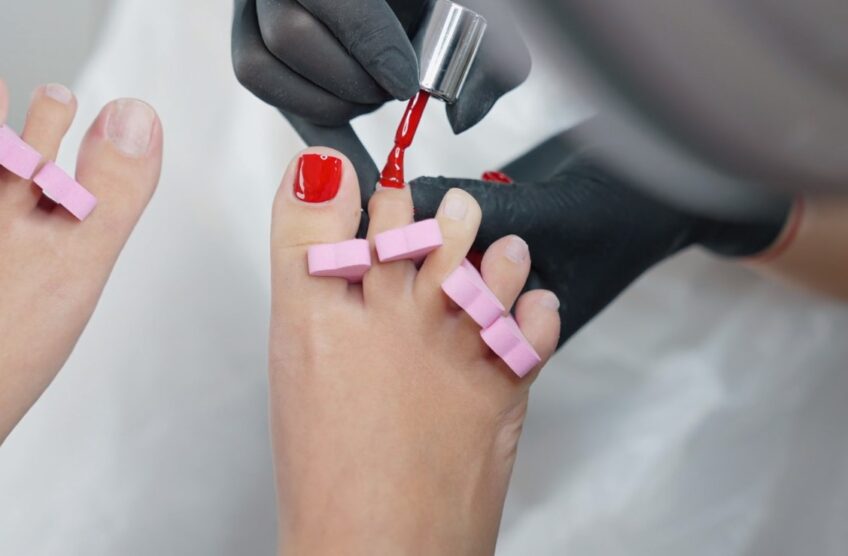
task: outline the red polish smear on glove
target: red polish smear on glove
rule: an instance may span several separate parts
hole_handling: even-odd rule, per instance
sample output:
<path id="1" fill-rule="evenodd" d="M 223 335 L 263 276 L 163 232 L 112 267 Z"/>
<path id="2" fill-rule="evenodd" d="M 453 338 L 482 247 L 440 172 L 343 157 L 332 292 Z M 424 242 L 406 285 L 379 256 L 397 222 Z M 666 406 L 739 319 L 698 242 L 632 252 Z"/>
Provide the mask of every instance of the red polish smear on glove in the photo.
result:
<path id="1" fill-rule="evenodd" d="M 494 183 L 509 184 L 513 184 L 514 182 L 511 177 L 502 172 L 496 171 L 486 171 L 482 176 L 482 180 L 488 182 Z"/>
<path id="2" fill-rule="evenodd" d="M 395 145 L 381 174 L 379 182 L 383 187 L 401 189 L 405 186 L 404 165 L 404 158 L 405 152 L 412 144 L 430 96 L 427 92 L 421 91 L 410 100 L 395 136 Z"/>

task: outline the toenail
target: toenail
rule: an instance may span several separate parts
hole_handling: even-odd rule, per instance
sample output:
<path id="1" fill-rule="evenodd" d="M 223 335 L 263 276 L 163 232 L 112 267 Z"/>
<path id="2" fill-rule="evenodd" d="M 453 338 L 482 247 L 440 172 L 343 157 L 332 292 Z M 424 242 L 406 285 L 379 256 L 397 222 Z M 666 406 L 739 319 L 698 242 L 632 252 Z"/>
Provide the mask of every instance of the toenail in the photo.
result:
<path id="1" fill-rule="evenodd" d="M 460 193 L 449 193 L 445 201 L 444 211 L 444 215 L 451 220 L 460 221 L 464 220 L 468 212 L 469 205 L 467 197 Z"/>
<path id="2" fill-rule="evenodd" d="M 375 238 L 375 246 L 380 262 L 392 262 L 402 260 L 420 260 L 428 254 L 444 244 L 438 221 L 430 219 L 404 227 L 380 233 Z"/>
<path id="3" fill-rule="evenodd" d="M 506 258 L 515 263 L 518 264 L 524 263 L 529 257 L 529 250 L 528 246 L 524 240 L 514 235 L 508 242 L 505 249 L 505 254 Z"/>
<path id="4" fill-rule="evenodd" d="M 126 155 L 132 157 L 140 157 L 148 153 L 150 146 L 156 114 L 149 106 L 142 102 L 129 99 L 114 101 L 108 117 L 106 128 L 106 134 L 108 138 L 116 148 Z"/>
<path id="5" fill-rule="evenodd" d="M 38 165 L 41 161 L 41 155 L 32 147 L 25 142 L 13 131 L 7 126 L 0 126 L 0 164 L 10 172 L 23 179 L 31 179 Z"/>
<path id="6" fill-rule="evenodd" d="M 322 154 L 305 154 L 300 157 L 294 184 L 294 194 L 297 199 L 309 203 L 322 203 L 330 201 L 336 197 L 340 188 L 342 175 L 342 162 L 339 158 Z"/>
<path id="7" fill-rule="evenodd" d="M 561 304 L 558 298 L 553 292 L 547 292 L 543 294 L 539 300 L 539 303 L 541 306 L 551 310 L 559 311 Z"/>
<path id="8" fill-rule="evenodd" d="M 49 84 L 44 87 L 44 94 L 48 97 L 62 104 L 68 105 L 72 102 L 73 96 L 72 92 L 66 87 L 64 85 L 53 83 L 54 84 Z"/>

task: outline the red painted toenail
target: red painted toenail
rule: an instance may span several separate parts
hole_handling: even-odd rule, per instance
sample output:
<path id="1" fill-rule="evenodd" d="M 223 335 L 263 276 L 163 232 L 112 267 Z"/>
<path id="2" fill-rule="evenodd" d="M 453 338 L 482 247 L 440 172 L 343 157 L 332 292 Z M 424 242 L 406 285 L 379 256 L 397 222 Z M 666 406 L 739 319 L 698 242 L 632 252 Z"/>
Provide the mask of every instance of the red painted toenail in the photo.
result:
<path id="1" fill-rule="evenodd" d="M 309 203 L 321 203 L 329 201 L 335 198 L 340 188 L 342 173 L 342 161 L 335 157 L 318 154 L 305 154 L 300 157 L 294 185 L 294 194 L 300 200 Z"/>

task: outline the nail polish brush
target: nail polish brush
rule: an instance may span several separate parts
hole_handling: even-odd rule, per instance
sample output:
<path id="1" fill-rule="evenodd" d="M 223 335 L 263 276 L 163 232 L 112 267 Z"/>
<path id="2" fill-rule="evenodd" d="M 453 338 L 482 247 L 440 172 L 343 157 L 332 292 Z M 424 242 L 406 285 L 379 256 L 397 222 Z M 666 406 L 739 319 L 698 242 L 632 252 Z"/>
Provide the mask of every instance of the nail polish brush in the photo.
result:
<path id="1" fill-rule="evenodd" d="M 429 99 L 433 97 L 450 104 L 458 100 L 480 47 L 487 25 L 483 17 L 469 9 L 448 0 L 436 0 L 425 20 L 414 44 L 419 61 L 420 92 L 410 100 L 396 134 L 394 146 L 380 177 L 380 184 L 384 187 L 401 189 L 405 186 L 404 165 L 405 151 L 411 146 Z"/>

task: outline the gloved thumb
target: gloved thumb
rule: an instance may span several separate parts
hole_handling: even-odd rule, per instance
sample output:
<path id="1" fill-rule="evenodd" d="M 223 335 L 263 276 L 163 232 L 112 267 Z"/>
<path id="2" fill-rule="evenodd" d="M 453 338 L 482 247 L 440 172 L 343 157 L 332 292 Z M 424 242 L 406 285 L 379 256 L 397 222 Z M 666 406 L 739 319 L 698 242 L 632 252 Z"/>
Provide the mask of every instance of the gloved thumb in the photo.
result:
<path id="1" fill-rule="evenodd" d="M 462 93 L 456 103 L 447 106 L 448 118 L 454 132 L 459 134 L 473 127 L 485 117 L 500 98 L 523 83 L 529 75 L 532 63 L 529 51 L 514 23 L 510 20 L 504 6 L 489 5 L 488 0 L 483 13 L 489 20 L 489 26 L 476 60 L 472 67 Z"/>

